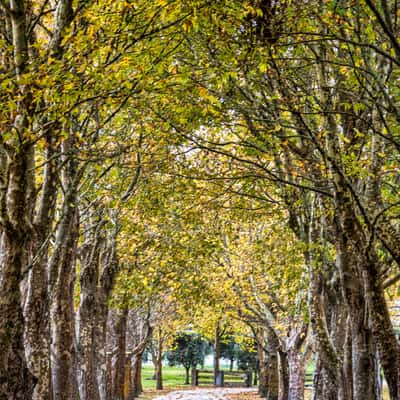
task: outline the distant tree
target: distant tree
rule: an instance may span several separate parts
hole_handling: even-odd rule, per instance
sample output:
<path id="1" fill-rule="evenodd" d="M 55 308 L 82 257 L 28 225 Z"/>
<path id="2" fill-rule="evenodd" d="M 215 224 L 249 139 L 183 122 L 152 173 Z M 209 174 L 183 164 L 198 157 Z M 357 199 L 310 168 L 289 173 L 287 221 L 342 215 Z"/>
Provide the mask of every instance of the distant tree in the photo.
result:
<path id="1" fill-rule="evenodd" d="M 179 365 L 183 365 L 186 371 L 185 384 L 189 384 L 189 374 L 190 368 L 195 368 L 199 364 L 204 364 L 204 360 L 207 353 L 208 344 L 199 334 L 179 333 L 175 339 L 172 348 L 167 352 L 167 358 L 170 366 Z"/>
<path id="2" fill-rule="evenodd" d="M 239 348 L 237 351 L 237 362 L 239 370 L 248 371 L 252 371 L 254 375 L 254 379 L 253 384 L 257 385 L 257 378 L 259 367 L 259 362 L 257 353 L 256 349 L 248 348 Z"/>
<path id="3" fill-rule="evenodd" d="M 220 353 L 221 357 L 225 359 L 230 361 L 230 371 L 233 371 L 234 361 L 237 360 L 239 348 L 238 344 L 235 341 L 233 337 L 229 337 L 227 340 L 221 342 L 220 347 Z"/>

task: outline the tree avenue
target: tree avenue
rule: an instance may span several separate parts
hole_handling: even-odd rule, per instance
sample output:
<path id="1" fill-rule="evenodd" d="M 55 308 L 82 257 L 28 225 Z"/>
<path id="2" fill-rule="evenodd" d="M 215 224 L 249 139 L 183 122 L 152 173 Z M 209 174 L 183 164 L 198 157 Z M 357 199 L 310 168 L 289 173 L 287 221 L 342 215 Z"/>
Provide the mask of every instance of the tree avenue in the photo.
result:
<path id="1" fill-rule="evenodd" d="M 211 2 L 203 0 L 112 1 L 44 0 L 0 0 L 0 400 L 132 400 L 142 392 L 141 367 L 146 348 L 152 353 L 158 390 L 162 388 L 162 358 L 168 353 L 172 362 L 185 364 L 187 371 L 202 361 L 203 347 L 193 359 L 183 361 L 184 338 L 201 335 L 213 344 L 215 377 L 219 370 L 220 353 L 233 357 L 233 342 L 257 354 L 259 394 L 268 400 L 304 400 L 306 368 L 313 369 L 312 399 L 359 400 L 400 399 L 400 348 L 391 305 L 397 303 L 400 277 L 399 182 L 400 70 L 399 11 L 397 2 L 389 0 L 322 0 L 298 1 L 240 0 Z"/>

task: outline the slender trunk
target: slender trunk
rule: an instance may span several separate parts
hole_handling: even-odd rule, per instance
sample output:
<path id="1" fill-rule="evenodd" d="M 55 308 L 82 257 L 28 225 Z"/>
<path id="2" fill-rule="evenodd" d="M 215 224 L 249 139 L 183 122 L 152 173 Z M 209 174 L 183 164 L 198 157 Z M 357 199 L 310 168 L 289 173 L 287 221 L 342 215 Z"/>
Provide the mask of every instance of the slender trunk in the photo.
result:
<path id="1" fill-rule="evenodd" d="M 255 368 L 255 370 L 253 370 L 253 386 L 257 386 L 258 384 L 258 372 Z"/>
<path id="2" fill-rule="evenodd" d="M 98 322 L 97 317 L 98 311 L 99 313 L 97 290 L 99 278 L 99 264 L 100 240 L 99 233 L 103 226 L 102 221 L 98 221 L 93 235 L 88 228 L 86 242 L 83 246 L 83 250 L 85 254 L 81 263 L 80 280 L 80 286 L 81 290 L 80 297 L 79 317 L 78 348 L 77 355 L 79 362 L 78 380 L 79 384 L 80 400 L 100 400 L 97 378 L 97 355 L 98 347 L 96 331 Z M 92 225 L 94 221 L 90 221 Z"/>
<path id="3" fill-rule="evenodd" d="M 218 373 L 220 368 L 219 363 L 221 348 L 221 344 L 220 342 L 221 338 L 220 325 L 218 320 L 215 331 L 214 346 L 213 371 L 214 369 L 214 384 L 216 384 L 217 378 Z"/>
<path id="4" fill-rule="evenodd" d="M 230 363 L 229 370 L 232 371 L 233 371 L 234 365 L 234 359 L 232 358 L 230 359 Z"/>
<path id="5" fill-rule="evenodd" d="M 343 366 L 345 381 L 348 387 L 347 392 L 350 399 L 354 398 L 353 397 L 353 381 L 352 377 L 353 369 L 352 363 L 353 351 L 352 341 L 351 324 L 351 316 L 347 316 L 346 321 L 346 329 L 344 346 L 343 357 Z"/>
<path id="6" fill-rule="evenodd" d="M 111 354 L 107 353 L 106 358 L 106 373 L 105 394 L 105 400 L 113 400 L 112 396 L 113 384 L 113 379 L 112 358 Z"/>
<path id="7" fill-rule="evenodd" d="M 304 400 L 305 371 L 305 357 L 294 350 L 288 352 L 289 379 L 289 393 L 288 400 Z"/>
<path id="8" fill-rule="evenodd" d="M 352 391 L 354 400 L 373 400 L 375 397 L 374 391 L 375 383 L 374 385 L 375 374 L 373 373 L 374 365 L 374 360 L 370 357 L 371 347 L 371 334 L 368 325 L 368 319 L 366 303 L 364 295 L 364 286 L 357 270 L 356 258 L 356 254 L 347 248 L 349 241 L 343 236 L 339 236 L 341 242 L 337 245 L 338 259 L 338 265 L 341 275 L 343 291 L 348 315 L 351 315 L 350 324 L 352 343 Z"/>
<path id="9" fill-rule="evenodd" d="M 358 318 L 353 317 L 352 350 L 353 383 L 353 400 L 375 400 L 375 383 L 376 375 L 375 371 L 374 352 L 372 345 L 370 332 L 363 322 L 357 321 Z"/>
<path id="10" fill-rule="evenodd" d="M 276 352 L 267 353 L 266 357 L 267 383 L 267 391 L 266 400 L 279 400 L 279 377 L 278 356 Z"/>
<path id="11" fill-rule="evenodd" d="M 133 400 L 139 396 L 143 391 L 141 376 L 142 364 L 142 357 L 143 353 L 133 356 L 131 361 L 130 382 L 128 400 Z"/>
<path id="12" fill-rule="evenodd" d="M 85 316 L 85 310 L 80 310 L 79 331 L 79 339 L 77 356 L 79 361 L 78 381 L 81 400 L 99 400 L 99 391 L 96 377 L 97 375 L 97 365 L 96 361 L 97 357 L 95 351 L 97 350 L 96 337 L 94 333 L 95 326 L 94 323 L 96 322 L 93 314 L 96 310 L 95 306 L 86 304 L 86 306 L 90 309 Z M 87 299 L 86 297 L 86 301 L 93 301 Z"/>
<path id="13" fill-rule="evenodd" d="M 157 353 L 156 362 L 156 389 L 158 390 L 162 390 L 163 388 L 162 366 L 162 343 L 160 339 Z"/>
<path id="14" fill-rule="evenodd" d="M 124 385 L 125 375 L 126 353 L 126 337 L 127 321 L 128 309 L 124 308 L 123 310 L 118 310 L 118 314 L 115 316 L 114 327 L 113 325 L 114 330 L 113 335 L 115 339 L 115 344 L 112 352 L 114 355 L 112 361 L 112 400 L 124 400 Z"/>
<path id="15" fill-rule="evenodd" d="M 317 400 L 322 398 L 323 388 L 322 368 L 322 364 L 319 355 L 315 361 L 315 367 L 313 376 L 312 393 L 312 400 Z"/>
<path id="16" fill-rule="evenodd" d="M 190 379 L 189 381 L 190 375 L 190 367 L 186 367 L 185 365 L 185 385 L 189 385 L 190 383 Z"/>
<path id="17" fill-rule="evenodd" d="M 73 338 L 74 334 L 72 298 L 73 289 L 71 287 L 73 282 L 74 268 L 76 257 L 77 229 L 77 219 L 75 215 L 68 215 L 76 212 L 74 210 L 65 211 L 65 216 L 70 216 L 60 224 L 60 229 L 57 236 L 58 247 L 52 258 L 50 263 L 51 269 L 57 271 L 57 275 L 56 279 L 51 286 L 51 298 L 50 319 L 52 343 L 51 344 L 51 359 L 53 400 L 70 400 L 72 397 L 73 379 Z M 66 208 L 71 208 L 73 203 L 68 202 Z"/>
<path id="18" fill-rule="evenodd" d="M 115 219 L 115 228 L 104 247 L 100 258 L 101 262 L 101 272 L 99 281 L 100 283 L 97 294 L 98 304 L 98 311 L 96 316 L 95 333 L 96 340 L 95 341 L 97 349 L 96 355 L 97 359 L 97 380 L 99 388 L 100 400 L 109 400 L 110 396 L 111 384 L 110 380 L 111 368 L 108 368 L 109 358 L 107 355 L 107 325 L 109 313 L 108 301 L 114 286 L 115 279 L 118 269 L 118 265 L 116 249 L 116 239 L 119 229 L 119 225 Z"/>
<path id="19" fill-rule="evenodd" d="M 51 398 L 50 339 L 48 279 L 48 261 L 49 237 L 54 216 L 57 194 L 57 168 L 55 154 L 56 150 L 52 131 L 45 131 L 46 145 L 45 156 L 46 162 L 43 173 L 43 183 L 36 217 L 34 222 L 35 228 L 31 247 L 30 262 L 32 267 L 28 276 L 27 288 L 28 288 L 24 309 L 25 325 L 25 347 L 30 371 L 38 379 L 33 396 L 33 400 L 50 400 Z"/>
<path id="20" fill-rule="evenodd" d="M 99 394 L 100 400 L 108 400 L 107 394 L 109 391 L 110 382 L 109 382 L 108 359 L 106 350 L 107 336 L 107 327 L 108 307 L 106 303 L 101 303 L 99 308 L 96 331 L 96 342 L 98 350 L 96 355 L 97 361 L 97 379 L 99 390 Z"/>
<path id="21" fill-rule="evenodd" d="M 382 398 L 382 394 L 383 386 L 382 388 L 383 382 L 381 372 L 381 367 L 379 359 L 379 354 L 377 350 L 375 353 L 375 371 L 376 375 L 375 384 L 376 382 L 375 389 L 375 397 L 377 400 L 381 400 Z"/>
<path id="22" fill-rule="evenodd" d="M 323 300 L 323 278 L 321 274 L 311 270 L 309 307 L 310 309 L 310 320 L 314 338 L 320 366 L 318 378 L 319 382 L 319 388 L 322 392 L 321 399 L 336 400 L 339 398 L 339 392 L 343 391 L 344 379 L 342 379 L 341 370 L 342 364 L 329 332 L 327 325 L 327 320 L 325 310 L 326 303 Z"/>
<path id="23" fill-rule="evenodd" d="M 48 265 L 46 257 L 44 257 L 38 262 L 33 265 L 29 275 L 27 284 L 28 290 L 24 311 L 25 321 L 25 347 L 29 369 L 37 380 L 32 400 L 51 400 L 50 350 L 49 302 L 48 293 L 47 265 Z"/>
<path id="24" fill-rule="evenodd" d="M 286 352 L 279 349 L 278 354 L 278 361 L 279 383 L 279 400 L 288 400 L 289 396 L 289 372 L 288 357 Z"/>
<path id="25" fill-rule="evenodd" d="M 75 139 L 72 134 L 62 143 L 64 165 L 62 177 L 65 190 L 60 221 L 57 228 L 54 249 L 49 264 L 50 275 L 49 280 L 49 292 L 51 296 L 50 310 L 51 348 L 51 359 L 53 400 L 71 400 L 73 389 L 75 384 L 73 367 L 74 357 L 73 341 L 74 337 L 73 310 L 73 286 L 75 274 L 76 250 L 79 231 L 79 219 L 77 207 L 77 188 L 79 180 L 76 169 L 76 162 L 70 154 Z"/>
<path id="26" fill-rule="evenodd" d="M 259 363 L 259 375 L 258 390 L 258 394 L 262 397 L 266 398 L 268 394 L 268 368 L 267 364 L 266 355 L 261 344 L 257 341 L 257 352 Z"/>

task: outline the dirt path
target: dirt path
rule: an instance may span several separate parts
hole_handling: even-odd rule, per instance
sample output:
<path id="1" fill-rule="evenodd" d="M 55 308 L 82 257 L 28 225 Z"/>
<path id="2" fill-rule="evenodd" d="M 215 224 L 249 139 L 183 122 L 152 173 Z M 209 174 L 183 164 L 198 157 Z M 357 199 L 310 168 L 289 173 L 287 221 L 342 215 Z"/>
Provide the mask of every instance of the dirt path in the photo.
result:
<path id="1" fill-rule="evenodd" d="M 203 389 L 188 390 L 184 390 L 174 391 L 162 396 L 156 397 L 152 400 L 229 400 L 230 395 L 238 395 L 236 394 L 251 392 L 256 393 L 256 389 L 250 388 L 251 389 L 243 388 L 201 388 Z"/>

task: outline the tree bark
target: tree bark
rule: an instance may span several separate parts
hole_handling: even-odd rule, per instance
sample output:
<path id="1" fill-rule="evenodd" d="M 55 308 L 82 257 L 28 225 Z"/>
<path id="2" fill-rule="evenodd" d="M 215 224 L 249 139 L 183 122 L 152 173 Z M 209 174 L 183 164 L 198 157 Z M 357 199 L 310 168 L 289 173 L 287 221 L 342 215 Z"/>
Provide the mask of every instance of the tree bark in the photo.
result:
<path id="1" fill-rule="evenodd" d="M 266 398 L 268 394 L 268 368 L 265 351 L 264 350 L 261 342 L 259 341 L 261 340 L 258 336 L 257 341 L 257 352 L 259 363 L 259 375 L 258 390 L 258 394 L 262 397 Z"/>
<path id="2" fill-rule="evenodd" d="M 266 361 L 267 381 L 266 383 L 267 387 L 267 391 L 266 400 L 279 400 L 279 375 L 278 356 L 277 352 L 271 351 L 266 354 Z"/>
<path id="3" fill-rule="evenodd" d="M 112 347 L 112 351 L 113 355 L 112 360 L 112 400 L 124 400 L 124 384 L 125 376 L 126 354 L 126 335 L 127 323 L 128 309 L 124 308 L 123 310 L 117 310 L 113 323 L 113 331 L 114 343 Z"/>
<path id="4" fill-rule="evenodd" d="M 131 362 L 130 384 L 128 400 L 133 400 L 139 396 L 143 391 L 142 381 L 141 377 L 142 363 L 142 357 L 143 353 L 133 355 Z"/>
<path id="5" fill-rule="evenodd" d="M 289 369 L 287 353 L 281 349 L 278 352 L 278 361 L 279 383 L 279 400 L 288 400 L 289 396 Z"/>
<path id="6" fill-rule="evenodd" d="M 1 237 L 0 280 L 0 288 L 2 300 L 0 303 L 0 347 L 1 351 L 0 374 L 0 399 L 9 400 L 31 400 L 35 384 L 34 377 L 30 374 L 25 357 L 23 342 L 23 337 L 24 323 L 21 305 L 20 286 L 22 269 L 25 264 L 24 245 L 24 239 L 13 234 L 4 231 Z"/>
<path id="7" fill-rule="evenodd" d="M 217 381 L 217 377 L 220 367 L 219 363 L 221 351 L 221 332 L 219 320 L 216 325 L 215 331 L 214 344 L 214 354 L 213 361 L 214 379 L 214 383 L 215 385 Z"/>
<path id="8" fill-rule="evenodd" d="M 50 319 L 52 343 L 51 346 L 51 359 L 53 400 L 69 400 L 72 398 L 73 378 L 74 374 L 73 365 L 74 360 L 73 339 L 74 333 L 72 300 L 73 300 L 74 265 L 76 258 L 77 228 L 77 223 L 75 211 L 71 205 L 75 203 L 67 203 L 66 208 L 70 209 L 68 212 L 69 220 L 59 225 L 62 231 L 58 232 L 58 239 L 59 251 L 62 251 L 62 255 L 54 253 L 50 265 L 53 270 L 57 270 L 57 278 L 51 286 L 51 298 Z"/>
<path id="9" fill-rule="evenodd" d="M 118 266 L 116 250 L 116 238 L 119 230 L 119 226 L 115 220 L 115 228 L 103 249 L 101 257 L 101 266 L 100 283 L 97 294 L 98 298 L 98 311 L 96 316 L 95 333 L 96 338 L 95 342 L 97 347 L 97 378 L 99 389 L 100 400 L 109 400 L 111 386 L 110 377 L 111 371 L 108 365 L 109 357 L 107 355 L 107 336 L 108 332 L 107 325 L 109 314 L 108 302 L 114 285 L 116 275 L 118 270 Z"/>
<path id="10" fill-rule="evenodd" d="M 185 383 L 183 384 L 188 385 L 190 384 L 190 367 L 186 367 L 185 365 Z"/>
<path id="11" fill-rule="evenodd" d="M 98 298 L 97 294 L 99 277 L 100 253 L 101 239 L 100 232 L 103 226 L 103 222 L 100 217 L 100 221 L 95 221 L 94 218 L 88 220 L 93 227 L 94 233 L 88 226 L 86 229 L 86 239 L 81 251 L 83 254 L 81 262 L 80 279 L 80 285 L 81 291 L 80 295 L 79 318 L 78 344 L 77 355 L 79 363 L 78 380 L 80 396 L 80 400 L 100 400 L 97 378 L 97 353 L 99 349 L 96 332 L 98 322 L 97 317 L 99 310 Z"/>
<path id="12" fill-rule="evenodd" d="M 305 371 L 305 358 L 299 352 L 291 349 L 288 353 L 289 379 L 289 391 L 288 400 L 304 400 Z"/>
<path id="13" fill-rule="evenodd" d="M 50 335 L 49 312 L 49 301 L 48 290 L 47 267 L 48 265 L 46 256 L 41 258 L 33 265 L 29 275 L 27 284 L 28 290 L 24 311 L 25 319 L 25 347 L 29 368 L 31 372 L 36 378 L 37 382 L 32 398 L 34 400 L 51 400 L 51 382 L 50 359 Z"/>
<path id="14" fill-rule="evenodd" d="M 394 331 L 385 297 L 377 267 L 376 255 L 369 255 L 369 259 L 366 267 L 368 271 L 364 276 L 366 287 L 366 296 L 370 312 L 371 329 L 379 354 L 380 360 L 388 386 L 391 400 L 400 399 L 400 347 L 396 335 Z"/>
<path id="15" fill-rule="evenodd" d="M 29 210 L 31 209 L 30 198 L 32 183 L 29 168 L 32 164 L 33 150 L 32 145 L 16 142 L 14 148 L 10 145 L 7 151 L 1 146 L 1 178 L 2 186 L 0 194 L 0 216 L 1 220 L 0 257 L 0 290 L 1 294 L 0 311 L 0 398 L 9 399 L 30 399 L 37 379 L 29 372 L 24 349 L 24 322 L 22 306 L 21 285 L 27 266 L 32 229 Z M 23 132 L 27 129 L 25 120 L 27 116 L 21 115 L 20 126 L 16 127 Z"/>
<path id="16" fill-rule="evenodd" d="M 156 390 L 161 390 L 163 389 L 163 385 L 162 366 L 162 356 L 158 355 L 157 357 L 156 364 Z"/>
<path id="17" fill-rule="evenodd" d="M 322 364 L 320 360 L 319 355 L 317 355 L 315 362 L 315 367 L 313 376 L 312 395 L 312 400 L 317 400 L 322 398 L 323 388 L 322 368 Z"/>
<path id="18" fill-rule="evenodd" d="M 38 207 L 37 216 L 34 221 L 34 233 L 30 253 L 30 261 L 31 269 L 28 276 L 27 287 L 27 293 L 24 310 L 25 326 L 25 348 L 27 356 L 29 369 L 38 381 L 33 394 L 33 400 L 51 400 L 50 344 L 49 304 L 48 283 L 48 263 L 49 237 L 54 216 L 57 193 L 57 171 L 56 160 L 54 156 L 56 151 L 51 131 L 46 131 L 46 137 L 45 164 L 44 168 L 42 190 Z"/>
<path id="19" fill-rule="evenodd" d="M 150 347 L 152 359 L 154 367 L 154 374 L 153 379 L 156 380 L 156 390 L 163 390 L 162 364 L 163 350 L 164 342 L 165 338 L 162 330 L 159 326 L 157 330 L 152 336 L 151 345 Z"/>
<path id="20" fill-rule="evenodd" d="M 73 366 L 74 358 L 73 340 L 74 336 L 73 311 L 73 299 L 75 266 L 77 255 L 77 247 L 79 219 L 77 205 L 77 188 L 83 170 L 76 171 L 76 162 L 70 153 L 73 148 L 75 139 L 72 133 L 62 144 L 62 151 L 64 163 L 62 178 L 65 192 L 63 201 L 61 217 L 57 228 L 54 248 L 49 265 L 50 276 L 49 281 L 49 291 L 51 295 L 50 312 L 51 342 L 51 359 L 53 400 L 70 400 L 72 396 L 72 391 L 75 384 Z"/>

